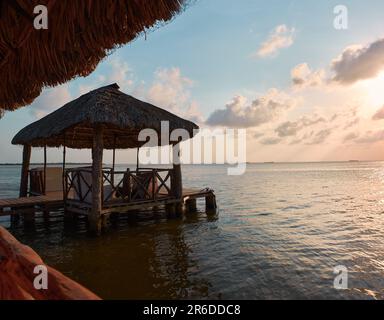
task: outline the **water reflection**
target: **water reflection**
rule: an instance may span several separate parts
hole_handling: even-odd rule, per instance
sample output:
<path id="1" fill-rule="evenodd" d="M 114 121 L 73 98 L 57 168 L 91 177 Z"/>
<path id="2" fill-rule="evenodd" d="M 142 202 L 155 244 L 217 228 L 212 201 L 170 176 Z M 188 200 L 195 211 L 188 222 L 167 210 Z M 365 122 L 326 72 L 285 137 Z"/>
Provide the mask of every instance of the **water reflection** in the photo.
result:
<path id="1" fill-rule="evenodd" d="M 105 298 L 133 299 L 140 298 L 279 299 L 363 299 L 384 298 L 384 162 L 364 162 L 359 163 L 316 163 L 258 164 L 248 165 L 247 174 L 240 177 L 227 177 L 225 166 L 183 166 L 183 175 L 185 186 L 193 188 L 211 187 L 215 190 L 220 208 L 220 218 L 208 218 L 204 212 L 184 219 L 169 220 L 160 212 L 151 215 L 141 214 L 120 219 L 105 236 L 99 239 L 89 238 L 86 233 L 85 220 L 78 220 L 75 225 L 64 225 L 62 215 L 52 216 L 48 225 L 40 218 L 32 230 L 24 231 L 21 225 L 12 231 L 24 242 L 32 246 L 49 263 L 91 289 Z M 17 191 L 19 168 L 0 167 L 0 197 L 6 197 Z M 339 291 L 334 288 L 334 268 L 339 265 L 345 265 L 349 271 L 349 290 Z"/>
<path id="2" fill-rule="evenodd" d="M 213 223 L 218 219 L 214 216 L 207 217 L 201 213 L 194 214 L 178 219 L 167 219 L 164 211 L 153 214 L 148 212 L 132 214 L 128 216 L 115 219 L 109 231 L 101 238 L 88 237 L 85 219 L 80 219 L 73 223 L 65 223 L 63 213 L 54 213 L 48 221 L 41 216 L 36 219 L 35 224 L 26 226 L 22 224 L 11 227 L 11 232 L 22 241 L 30 245 L 45 258 L 46 262 L 91 289 L 102 297 L 109 299 L 183 299 L 208 297 L 211 283 L 199 274 L 200 269 L 198 260 L 192 258 L 193 252 L 185 237 L 184 231 L 189 225 L 202 222 Z"/>

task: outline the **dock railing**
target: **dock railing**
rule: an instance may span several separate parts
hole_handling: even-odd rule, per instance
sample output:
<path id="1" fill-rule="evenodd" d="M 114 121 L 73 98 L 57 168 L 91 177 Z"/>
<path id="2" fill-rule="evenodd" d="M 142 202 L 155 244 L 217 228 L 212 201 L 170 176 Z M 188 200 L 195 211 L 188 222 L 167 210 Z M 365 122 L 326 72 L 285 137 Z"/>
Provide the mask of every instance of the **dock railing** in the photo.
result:
<path id="1" fill-rule="evenodd" d="M 173 169 L 145 168 L 133 171 L 129 169 L 125 171 L 115 171 L 109 168 L 103 168 L 103 188 L 102 197 L 103 207 L 144 202 L 155 202 L 173 197 L 172 186 L 172 181 Z M 64 201 L 76 202 L 90 206 L 92 205 L 92 168 L 74 168 L 65 170 L 64 179 Z"/>

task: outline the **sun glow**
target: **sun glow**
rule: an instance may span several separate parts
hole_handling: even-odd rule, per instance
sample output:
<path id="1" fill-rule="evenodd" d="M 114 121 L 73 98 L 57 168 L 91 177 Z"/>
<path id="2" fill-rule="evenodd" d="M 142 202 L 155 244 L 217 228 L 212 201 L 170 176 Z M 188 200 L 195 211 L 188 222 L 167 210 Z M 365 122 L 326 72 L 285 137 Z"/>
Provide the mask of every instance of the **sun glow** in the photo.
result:
<path id="1" fill-rule="evenodd" d="M 384 72 L 382 72 L 375 78 L 374 79 L 365 81 L 361 83 L 362 88 L 366 95 L 366 99 L 367 105 L 368 108 L 373 111 L 376 110 L 384 105 Z"/>

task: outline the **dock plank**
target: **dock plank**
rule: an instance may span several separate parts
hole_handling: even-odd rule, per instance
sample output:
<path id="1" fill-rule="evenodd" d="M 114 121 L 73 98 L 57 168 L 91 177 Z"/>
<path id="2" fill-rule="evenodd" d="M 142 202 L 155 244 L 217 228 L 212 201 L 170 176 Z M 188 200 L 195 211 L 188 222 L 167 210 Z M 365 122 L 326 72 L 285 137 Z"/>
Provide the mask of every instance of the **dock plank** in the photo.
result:
<path id="1" fill-rule="evenodd" d="M 22 208 L 40 205 L 48 205 L 63 202 L 63 197 L 61 193 L 61 195 L 56 193 L 56 194 L 32 197 L 26 197 L 10 199 L 0 199 L 0 209 L 13 208 Z"/>

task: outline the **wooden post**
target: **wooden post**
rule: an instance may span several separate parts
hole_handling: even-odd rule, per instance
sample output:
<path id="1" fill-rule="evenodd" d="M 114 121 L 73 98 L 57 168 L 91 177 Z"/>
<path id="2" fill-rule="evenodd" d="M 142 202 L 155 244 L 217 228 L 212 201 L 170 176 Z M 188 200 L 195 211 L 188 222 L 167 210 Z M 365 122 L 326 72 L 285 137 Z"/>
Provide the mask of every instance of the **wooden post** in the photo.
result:
<path id="1" fill-rule="evenodd" d="M 23 148 L 23 159 L 21 175 L 20 189 L 19 196 L 22 197 L 26 197 L 28 194 L 28 179 L 30 162 L 31 154 L 31 150 L 32 150 L 30 145 L 24 145 Z"/>
<path id="2" fill-rule="evenodd" d="M 103 188 L 102 184 L 103 178 L 102 170 L 103 154 L 103 129 L 101 125 L 100 125 L 95 128 L 93 139 L 92 157 L 93 159 L 92 182 L 92 210 L 90 214 L 89 220 L 90 224 L 90 231 L 96 235 L 100 235 L 102 227 L 102 194 Z"/>
<path id="3" fill-rule="evenodd" d="M 182 176 L 180 160 L 180 145 L 178 144 L 173 146 L 173 165 L 172 186 L 172 190 L 173 194 L 176 198 L 181 200 L 183 191 L 182 186 Z"/>
<path id="4" fill-rule="evenodd" d="M 214 194 L 213 193 L 205 197 L 206 201 L 206 211 L 208 212 L 217 209 L 216 198 Z"/>
<path id="5" fill-rule="evenodd" d="M 197 212 L 197 200 L 195 199 L 188 199 L 186 202 L 186 206 L 188 213 L 193 213 Z"/>
<path id="6" fill-rule="evenodd" d="M 68 188 L 67 182 L 66 171 L 65 173 L 66 167 L 66 136 L 64 132 L 63 141 L 63 154 L 62 173 L 62 178 L 63 192 L 64 212 L 65 218 L 69 217 L 70 219 L 71 214 L 67 209 L 67 186 Z"/>
<path id="7" fill-rule="evenodd" d="M 138 174 L 139 170 L 139 166 L 140 168 L 139 163 L 140 149 L 141 148 L 137 148 L 137 163 L 136 170 Z"/>
<path id="8" fill-rule="evenodd" d="M 44 195 L 46 195 L 47 176 L 47 148 L 48 147 L 44 146 L 44 190 L 43 188 L 44 192 Z"/>
<path id="9" fill-rule="evenodd" d="M 113 158 L 112 173 L 111 178 L 112 186 L 114 189 L 115 185 L 114 181 L 115 173 L 116 157 L 116 135 L 114 135 L 114 139 L 113 154 Z"/>
<path id="10" fill-rule="evenodd" d="M 169 217 L 167 218 L 174 218 L 176 215 L 176 205 L 173 203 L 169 204 L 166 204 L 165 208 L 167 216 Z"/>

